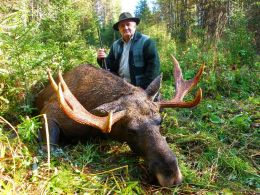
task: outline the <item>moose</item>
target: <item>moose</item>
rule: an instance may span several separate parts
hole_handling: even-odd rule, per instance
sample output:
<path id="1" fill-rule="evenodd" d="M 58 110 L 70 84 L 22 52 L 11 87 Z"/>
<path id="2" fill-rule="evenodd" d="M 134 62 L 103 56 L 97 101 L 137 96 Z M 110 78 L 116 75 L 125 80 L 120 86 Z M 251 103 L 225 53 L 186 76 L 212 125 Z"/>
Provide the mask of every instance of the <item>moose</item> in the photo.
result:
<path id="1" fill-rule="evenodd" d="M 162 120 L 160 113 L 160 108 L 190 108 L 195 106 L 202 100 L 202 90 L 199 88 L 195 97 L 192 101 L 186 103 L 183 99 L 186 94 L 198 83 L 204 68 L 203 64 L 194 78 L 189 80 L 183 79 L 182 71 L 177 60 L 172 56 L 174 67 L 174 74 L 176 90 L 175 97 L 169 100 L 154 101 L 155 96 L 159 91 L 162 78 L 161 75 L 154 79 L 146 89 L 136 87 L 110 72 L 88 64 L 80 65 L 62 75 L 60 71 L 55 82 L 49 70 L 48 75 L 51 84 L 41 91 L 38 96 L 36 102 L 38 109 L 47 116 L 50 139 L 50 144 L 53 146 L 57 145 L 61 136 L 64 136 L 70 139 L 86 139 L 92 137 L 105 135 L 112 139 L 127 143 L 132 151 L 143 157 L 151 174 L 158 182 L 162 186 L 171 186 L 180 184 L 182 181 L 182 175 L 176 157 L 168 145 L 165 138 L 160 133 L 160 127 Z M 45 141 L 46 139 L 45 130 L 40 130 L 39 135 L 40 140 Z"/>

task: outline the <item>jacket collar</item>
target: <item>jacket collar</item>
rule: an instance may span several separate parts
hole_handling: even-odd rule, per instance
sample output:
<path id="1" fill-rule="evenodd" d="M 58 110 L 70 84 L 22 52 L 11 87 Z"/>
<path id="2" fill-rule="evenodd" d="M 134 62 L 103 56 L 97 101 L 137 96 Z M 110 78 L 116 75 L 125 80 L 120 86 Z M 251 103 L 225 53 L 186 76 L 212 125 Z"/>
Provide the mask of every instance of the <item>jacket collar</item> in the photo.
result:
<path id="1" fill-rule="evenodd" d="M 134 42 L 141 38 L 142 34 L 141 33 L 136 31 L 132 39 Z M 120 38 L 120 41 L 122 45 L 124 42 L 122 38 Z"/>
<path id="2" fill-rule="evenodd" d="M 136 41 L 141 38 L 142 34 L 141 36 L 141 33 L 136 31 L 134 35 L 133 40 Z"/>

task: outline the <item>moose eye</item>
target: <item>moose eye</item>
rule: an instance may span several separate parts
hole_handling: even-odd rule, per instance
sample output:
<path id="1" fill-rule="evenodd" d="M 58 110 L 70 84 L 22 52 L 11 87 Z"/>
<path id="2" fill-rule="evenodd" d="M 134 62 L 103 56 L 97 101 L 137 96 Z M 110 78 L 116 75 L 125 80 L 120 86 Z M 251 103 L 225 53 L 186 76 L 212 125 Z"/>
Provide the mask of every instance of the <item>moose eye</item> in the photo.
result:
<path id="1" fill-rule="evenodd" d="M 159 117 L 155 119 L 154 122 L 156 125 L 161 125 L 163 121 L 161 117 Z"/>
<path id="2" fill-rule="evenodd" d="M 162 119 L 159 119 L 158 122 L 159 125 L 161 125 L 163 121 Z"/>
<path id="3" fill-rule="evenodd" d="M 128 129 L 128 134 L 131 135 L 136 135 L 138 132 L 138 130 L 134 129 Z"/>

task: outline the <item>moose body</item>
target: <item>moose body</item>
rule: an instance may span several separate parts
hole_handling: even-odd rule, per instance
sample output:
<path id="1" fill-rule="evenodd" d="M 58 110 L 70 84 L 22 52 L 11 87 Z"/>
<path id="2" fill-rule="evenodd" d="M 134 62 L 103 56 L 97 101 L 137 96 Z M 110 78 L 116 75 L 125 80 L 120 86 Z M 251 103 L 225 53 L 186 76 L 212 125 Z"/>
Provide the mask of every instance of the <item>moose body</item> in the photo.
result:
<path id="1" fill-rule="evenodd" d="M 152 101 L 159 89 L 161 77 L 156 78 L 145 91 L 128 83 L 119 77 L 109 72 L 90 65 L 81 65 L 64 74 L 63 78 L 59 75 L 60 84 L 58 86 L 49 74 L 52 85 L 47 86 L 38 96 L 36 104 L 39 110 L 47 115 L 51 144 L 55 145 L 59 143 L 59 139 L 61 134 L 69 138 L 88 138 L 94 136 L 99 136 L 106 135 L 113 139 L 123 142 L 127 142 L 131 149 L 138 154 L 143 156 L 152 175 L 156 177 L 161 186 L 170 186 L 178 184 L 182 182 L 182 176 L 175 156 L 169 147 L 165 139 L 160 133 L 160 126 L 162 119 L 158 110 L 169 102 L 160 103 Z M 40 136 L 41 140 L 46 140 L 45 131 L 41 129 Z M 200 75 L 197 75 L 197 81 Z"/>
<path id="2" fill-rule="evenodd" d="M 66 73 L 63 77 L 71 91 L 77 99 L 87 110 L 91 111 L 101 105 L 108 103 L 113 102 L 121 97 L 126 97 L 132 93 L 136 90 L 140 90 L 139 88 L 135 88 L 130 85 L 114 75 L 107 71 L 102 70 L 90 65 L 81 65 L 77 67 Z M 86 137 L 90 137 L 96 135 L 102 135 L 101 131 L 92 127 L 81 124 L 69 118 L 61 109 L 57 98 L 55 92 L 50 85 L 39 93 L 36 103 L 37 107 L 41 112 L 46 114 L 48 119 L 48 123 L 53 125 L 49 125 L 49 129 L 51 130 L 50 142 L 54 144 L 58 143 L 58 137 L 54 137 L 56 134 L 61 132 L 55 132 L 53 137 L 53 129 L 56 131 L 61 131 L 66 137 L 79 138 Z M 120 136 L 114 137 L 119 139 L 122 135 L 123 131 L 122 131 Z M 115 134 L 114 128 L 111 133 Z M 98 114 L 102 114 L 102 109 Z M 60 127 L 57 129 L 56 127 Z"/>

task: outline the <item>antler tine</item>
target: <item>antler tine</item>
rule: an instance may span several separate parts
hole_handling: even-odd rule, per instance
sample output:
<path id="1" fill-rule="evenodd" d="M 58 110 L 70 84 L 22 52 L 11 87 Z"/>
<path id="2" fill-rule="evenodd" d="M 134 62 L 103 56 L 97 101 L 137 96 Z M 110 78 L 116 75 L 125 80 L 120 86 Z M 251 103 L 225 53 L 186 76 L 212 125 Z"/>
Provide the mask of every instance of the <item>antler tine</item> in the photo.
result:
<path id="1" fill-rule="evenodd" d="M 58 92 L 58 87 L 56 83 L 51 74 L 51 71 L 48 67 L 47 71 L 48 77 L 50 81 L 51 85 L 55 92 Z"/>
<path id="2" fill-rule="evenodd" d="M 65 82 L 60 71 L 59 72 L 59 79 L 60 83 L 57 85 L 51 75 L 49 71 L 48 73 L 49 77 L 52 84 L 50 85 L 54 86 L 54 90 L 56 91 L 58 97 L 58 100 L 60 104 L 62 109 L 66 115 L 77 122 L 82 124 L 91 126 L 99 129 L 104 133 L 109 133 L 111 130 L 112 125 L 125 116 L 125 111 L 120 111 L 113 114 L 111 111 L 106 117 L 102 117 L 96 116 L 92 114 L 85 109 L 71 92 Z M 56 90 L 56 85 L 58 89 Z"/>
<path id="3" fill-rule="evenodd" d="M 63 78 L 62 75 L 61 71 L 59 69 L 58 75 L 59 81 L 63 90 L 62 93 L 65 95 L 63 95 L 66 101 L 69 105 L 73 105 L 74 106 L 69 106 L 74 110 L 79 110 L 86 111 L 84 107 L 82 106 L 71 92 L 68 87 Z M 90 112 L 86 112 L 87 115 Z"/>
<path id="4" fill-rule="evenodd" d="M 179 63 L 174 56 L 171 55 L 174 65 L 174 76 L 175 80 L 176 92 L 175 96 L 169 101 L 162 101 L 159 103 L 161 107 L 165 107 L 163 108 L 170 107 L 180 107 L 184 108 L 184 107 L 188 108 L 189 107 L 193 107 L 197 105 L 201 100 L 202 96 L 202 91 L 200 87 L 199 90 L 197 92 L 195 99 L 189 102 L 184 102 L 183 99 L 188 92 L 195 86 L 196 86 L 199 81 L 204 69 L 204 64 L 202 65 L 201 66 L 198 72 L 194 78 L 189 80 L 184 80 L 183 78 L 182 71 L 179 65 Z"/>
<path id="5" fill-rule="evenodd" d="M 163 101 L 159 103 L 161 108 L 177 108 L 175 107 L 183 108 L 190 108 L 196 106 L 201 101 L 202 97 L 202 90 L 200 87 L 197 92 L 196 96 L 193 101 L 188 102 L 178 101 L 180 102 L 176 101 Z"/>

